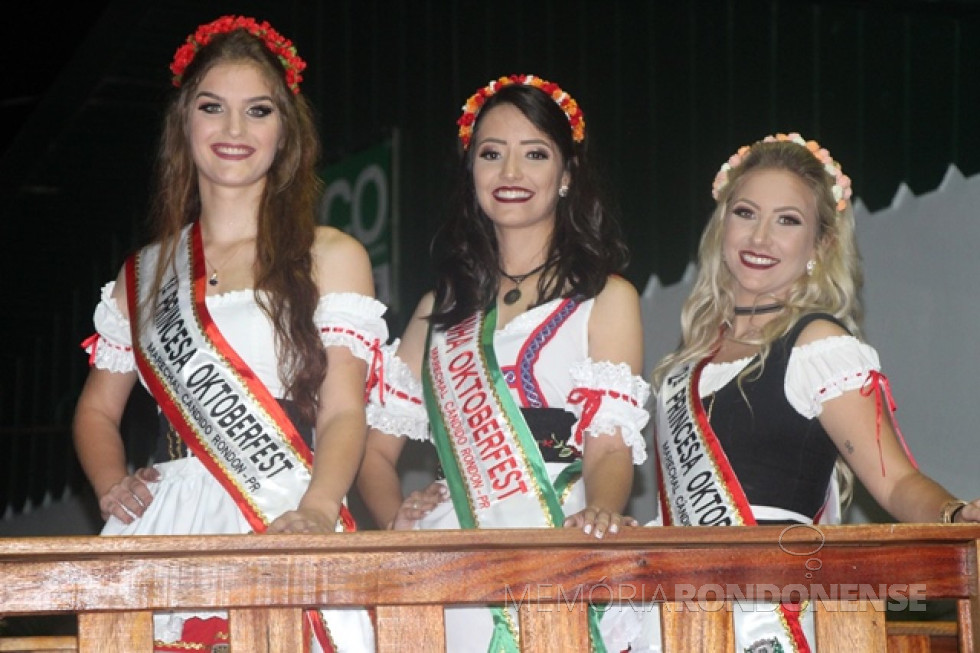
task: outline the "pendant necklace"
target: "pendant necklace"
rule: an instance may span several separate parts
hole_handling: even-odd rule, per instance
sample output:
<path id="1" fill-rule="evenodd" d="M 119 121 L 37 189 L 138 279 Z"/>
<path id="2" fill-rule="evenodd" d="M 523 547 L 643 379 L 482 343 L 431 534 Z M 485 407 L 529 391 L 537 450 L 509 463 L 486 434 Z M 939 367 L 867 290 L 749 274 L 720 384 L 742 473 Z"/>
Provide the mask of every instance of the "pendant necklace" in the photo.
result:
<path id="1" fill-rule="evenodd" d="M 501 274 L 515 284 L 514 288 L 506 292 L 503 298 L 504 303 L 508 305 L 512 305 L 519 301 L 522 295 L 520 288 L 520 284 L 528 278 L 544 269 L 548 262 L 545 262 L 526 273 L 519 275 L 511 275 L 498 268 Z"/>
<path id="2" fill-rule="evenodd" d="M 251 239 L 247 238 L 239 242 L 239 244 L 235 247 L 231 253 L 222 263 L 220 267 L 225 267 L 239 251 L 243 245 Z M 217 266 L 211 265 L 212 271 L 208 279 L 208 284 L 214 287 L 219 284 L 218 273 L 219 267 Z M 206 255 L 205 258 L 205 262 L 210 265 L 207 261 Z"/>

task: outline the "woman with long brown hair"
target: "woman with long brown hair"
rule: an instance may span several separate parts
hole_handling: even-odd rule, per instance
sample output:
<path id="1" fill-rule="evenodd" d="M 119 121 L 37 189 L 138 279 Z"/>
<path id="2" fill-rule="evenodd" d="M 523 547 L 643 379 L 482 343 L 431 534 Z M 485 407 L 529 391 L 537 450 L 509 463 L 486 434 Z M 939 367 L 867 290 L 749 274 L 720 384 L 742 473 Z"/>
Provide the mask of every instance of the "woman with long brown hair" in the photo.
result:
<path id="1" fill-rule="evenodd" d="M 299 89 L 305 64 L 291 43 L 268 25 L 247 17 L 225 16 L 198 28 L 177 51 L 171 69 L 176 90 L 166 111 L 158 155 L 152 241 L 129 257 L 116 280 L 107 284 L 94 316 L 96 334 L 85 342 L 92 367 L 77 405 L 74 423 L 75 446 L 106 520 L 103 535 L 248 533 L 330 533 L 355 527 L 344 503 L 363 453 L 365 438 L 364 392 L 370 362 L 387 336 L 383 306 L 375 298 L 368 255 L 358 241 L 332 228 L 315 226 L 315 205 L 322 188 L 315 170 L 320 145 L 311 107 Z M 129 470 L 119 429 L 123 409 L 138 379 L 158 402 L 160 423 L 153 466 Z M 228 627 L 223 614 L 156 614 L 155 635 L 159 652 L 213 646 L 227 641 Z M 316 647 L 343 651 L 373 651 L 373 630 L 364 610 L 309 611 Z"/>

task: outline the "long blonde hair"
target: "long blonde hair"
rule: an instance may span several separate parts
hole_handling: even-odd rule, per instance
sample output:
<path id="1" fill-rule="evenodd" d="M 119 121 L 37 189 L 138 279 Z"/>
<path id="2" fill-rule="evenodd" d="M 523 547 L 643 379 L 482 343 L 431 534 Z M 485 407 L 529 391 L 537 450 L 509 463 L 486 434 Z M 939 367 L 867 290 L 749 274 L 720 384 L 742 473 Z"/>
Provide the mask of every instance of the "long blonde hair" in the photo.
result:
<path id="1" fill-rule="evenodd" d="M 760 372 L 772 343 L 787 334 L 801 316 L 815 312 L 828 313 L 840 320 L 855 337 L 861 337 L 863 310 L 860 296 L 863 276 L 855 235 L 853 210 L 849 201 L 840 211 L 831 189 L 835 180 L 826 171 L 823 164 L 806 148 L 792 142 L 780 141 L 773 142 L 761 141 L 751 146 L 739 165 L 729 171 L 729 182 L 719 193 L 716 206 L 701 237 L 698 253 L 699 268 L 694 285 L 681 313 L 682 339 L 680 347 L 660 361 L 652 373 L 653 389 L 658 392 L 665 375 L 675 366 L 704 358 L 715 349 L 723 327 L 730 322 L 734 313 L 733 277 L 722 257 L 724 226 L 730 199 L 740 187 L 748 173 L 759 170 L 785 170 L 798 176 L 814 193 L 818 217 L 815 251 L 815 265 L 811 274 L 803 275 L 793 284 L 785 301 L 785 309 L 761 328 L 760 355 L 739 376 L 740 381 L 748 375 Z M 839 485 L 841 509 L 850 503 L 854 484 L 852 471 L 840 456 L 834 466 Z"/>
<path id="2" fill-rule="evenodd" d="M 794 283 L 785 301 L 786 309 L 762 328 L 760 360 L 764 358 L 773 342 L 787 333 L 802 315 L 815 312 L 829 313 L 841 321 L 855 336 L 860 337 L 860 326 L 863 316 L 860 295 L 863 277 L 854 231 L 854 218 L 850 202 L 839 212 L 831 190 L 834 180 L 824 169 L 823 164 L 806 148 L 790 142 L 760 142 L 751 146 L 740 164 L 729 172 L 729 183 L 720 191 L 715 208 L 701 237 L 698 253 L 699 266 L 695 283 L 681 313 L 682 340 L 679 349 L 665 357 L 656 367 L 652 375 L 654 388 L 658 388 L 668 370 L 680 364 L 704 358 L 714 350 L 723 326 L 729 323 L 734 313 L 733 277 L 722 258 L 722 245 L 725 221 L 730 199 L 750 172 L 760 170 L 784 170 L 795 174 L 814 192 L 818 216 L 818 225 L 815 247 L 815 266 L 811 274 L 802 276 Z"/>

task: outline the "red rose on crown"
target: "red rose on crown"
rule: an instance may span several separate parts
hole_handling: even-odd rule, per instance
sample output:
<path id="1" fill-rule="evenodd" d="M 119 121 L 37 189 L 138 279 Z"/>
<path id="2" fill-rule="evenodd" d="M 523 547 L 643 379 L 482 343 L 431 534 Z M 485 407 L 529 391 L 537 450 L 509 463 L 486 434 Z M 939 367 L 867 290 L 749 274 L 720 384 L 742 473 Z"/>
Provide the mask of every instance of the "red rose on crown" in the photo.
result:
<path id="1" fill-rule="evenodd" d="M 215 35 L 230 32 L 236 29 L 244 29 L 254 36 L 261 38 L 270 51 L 277 55 L 284 69 L 287 84 L 294 94 L 299 93 L 299 87 L 303 78 L 300 73 L 306 68 L 306 62 L 298 56 L 296 49 L 292 42 L 280 34 L 266 21 L 259 23 L 252 17 L 226 15 L 198 27 L 176 51 L 170 69 L 173 74 L 172 82 L 177 88 L 181 85 L 183 73 L 201 48 L 207 45 Z"/>

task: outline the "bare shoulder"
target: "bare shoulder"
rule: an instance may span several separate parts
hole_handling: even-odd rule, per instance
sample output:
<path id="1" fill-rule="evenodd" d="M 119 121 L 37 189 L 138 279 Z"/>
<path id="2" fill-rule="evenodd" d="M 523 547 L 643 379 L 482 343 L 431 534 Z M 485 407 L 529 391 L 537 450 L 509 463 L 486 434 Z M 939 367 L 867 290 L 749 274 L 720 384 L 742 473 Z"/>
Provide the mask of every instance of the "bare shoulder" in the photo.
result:
<path id="1" fill-rule="evenodd" d="M 628 363 L 637 374 L 642 367 L 643 355 L 642 315 L 637 289 L 629 281 L 619 275 L 609 276 L 605 286 L 596 298 L 589 322 L 589 356 L 595 360 Z"/>
<path id="2" fill-rule="evenodd" d="M 367 256 L 365 248 L 359 241 L 349 234 L 334 227 L 326 226 L 317 226 L 315 231 L 314 252 L 315 257 L 324 259 L 329 261 L 341 257 L 358 257 L 363 256 L 366 260 Z"/>
<path id="3" fill-rule="evenodd" d="M 432 312 L 434 305 L 434 291 L 429 291 L 421 298 L 413 314 L 413 320 L 424 320 Z"/>
<path id="4" fill-rule="evenodd" d="M 112 292 L 111 296 L 120 312 L 128 319 L 129 317 L 129 309 L 127 295 L 127 277 L 124 265 L 118 272 Z"/>
<path id="5" fill-rule="evenodd" d="M 420 300 L 409 322 L 406 326 L 399 345 L 397 354 L 400 359 L 405 362 L 416 377 L 420 377 L 421 364 L 429 327 L 428 317 L 432 312 L 434 304 L 434 292 L 428 292 Z"/>
<path id="6" fill-rule="evenodd" d="M 434 293 L 431 291 L 425 294 L 419 302 L 409 322 L 406 326 L 403 336 L 403 344 L 408 343 L 408 347 L 420 346 L 424 341 L 428 332 L 429 324 L 428 318 L 432 313 L 434 305 Z"/>
<path id="7" fill-rule="evenodd" d="M 374 297 L 374 288 L 371 273 L 371 264 L 366 250 L 360 242 L 344 232 L 333 227 L 318 225 L 312 250 L 314 275 L 321 294 L 332 292 L 355 292 Z"/>
<path id="8" fill-rule="evenodd" d="M 638 292 L 633 284 L 622 276 L 616 275 L 610 275 L 603 289 L 596 297 L 596 303 L 597 307 L 610 308 L 614 308 L 618 306 L 627 306 L 638 305 L 639 301 L 639 296 Z"/>
<path id="9" fill-rule="evenodd" d="M 796 346 L 804 345 L 828 338 L 839 336 L 846 336 L 850 335 L 848 331 L 834 322 L 824 319 L 815 319 L 808 324 L 802 331 L 796 341 Z"/>

